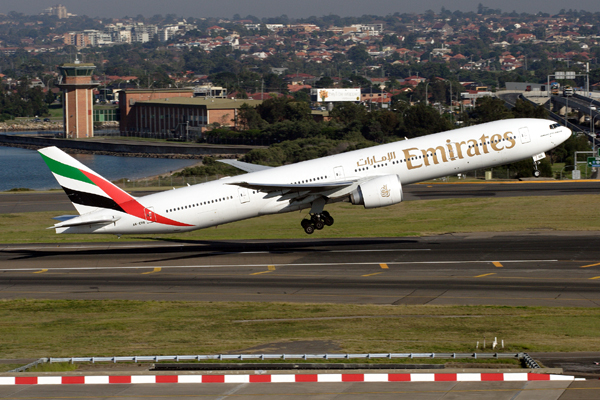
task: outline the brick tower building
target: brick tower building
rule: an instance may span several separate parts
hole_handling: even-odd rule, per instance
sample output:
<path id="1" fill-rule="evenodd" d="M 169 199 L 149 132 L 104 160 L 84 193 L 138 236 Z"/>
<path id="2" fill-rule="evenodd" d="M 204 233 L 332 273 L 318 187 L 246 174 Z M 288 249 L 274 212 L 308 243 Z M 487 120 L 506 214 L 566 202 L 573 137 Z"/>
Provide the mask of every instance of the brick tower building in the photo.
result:
<path id="1" fill-rule="evenodd" d="M 74 139 L 79 138 L 93 137 L 93 89 L 100 85 L 98 82 L 93 82 L 91 78 L 96 65 L 81 63 L 75 60 L 75 63 L 67 63 L 58 67 L 62 75 L 62 80 L 57 86 L 63 90 L 63 106 L 65 137 Z"/>

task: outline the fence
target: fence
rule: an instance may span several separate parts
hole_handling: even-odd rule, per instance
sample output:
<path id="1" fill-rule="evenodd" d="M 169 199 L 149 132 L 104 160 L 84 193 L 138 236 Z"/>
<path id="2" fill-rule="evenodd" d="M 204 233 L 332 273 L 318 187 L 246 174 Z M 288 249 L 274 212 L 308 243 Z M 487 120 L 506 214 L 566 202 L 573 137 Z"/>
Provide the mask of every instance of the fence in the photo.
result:
<path id="1" fill-rule="evenodd" d="M 330 354 L 269 354 L 197 355 L 155 356 L 132 356 L 110 357 L 80 357 L 58 358 L 42 358 L 32 363 L 8 372 L 22 372 L 41 363 L 59 363 L 110 362 L 114 363 L 121 362 L 137 362 L 192 361 L 201 361 L 218 360 L 222 361 L 253 360 L 307 360 L 311 359 L 332 360 L 371 359 L 517 359 L 523 361 L 528 368 L 536 369 L 541 367 L 526 353 L 386 353 Z"/>
<path id="2" fill-rule="evenodd" d="M 394 359 L 416 359 L 421 358 L 432 359 L 523 359 L 525 356 L 531 358 L 525 353 L 363 353 L 361 354 L 264 354 L 204 355 L 162 356 L 136 356 L 114 357 L 82 357 L 60 358 L 49 358 L 48 362 L 52 363 L 101 362 L 133 362 L 192 361 L 223 360 L 286 360 L 299 359 L 303 360 L 314 359 L 332 360 L 339 359 L 347 360 L 352 359 L 375 359 L 379 358 Z"/>

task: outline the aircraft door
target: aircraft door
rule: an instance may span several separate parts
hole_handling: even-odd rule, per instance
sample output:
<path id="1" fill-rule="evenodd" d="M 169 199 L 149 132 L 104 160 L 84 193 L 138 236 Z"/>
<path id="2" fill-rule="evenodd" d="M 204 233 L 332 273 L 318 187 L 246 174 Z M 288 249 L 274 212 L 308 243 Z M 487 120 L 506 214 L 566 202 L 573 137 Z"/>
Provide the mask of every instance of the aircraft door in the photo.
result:
<path id="1" fill-rule="evenodd" d="M 528 143 L 531 141 L 531 140 L 528 128 L 526 127 L 524 127 L 519 129 L 520 137 L 521 137 L 521 141 L 523 144 Z"/>
<path id="2" fill-rule="evenodd" d="M 340 180 L 344 178 L 344 173 L 342 165 L 334 168 L 334 179 L 336 180 Z"/>
<path id="3" fill-rule="evenodd" d="M 152 222 L 156 222 L 156 216 L 153 210 L 153 207 L 149 207 L 144 209 L 144 215 L 146 220 Z"/>
<path id="4" fill-rule="evenodd" d="M 250 200 L 247 188 L 238 188 L 238 192 L 241 205 L 242 204 L 249 202 Z"/>

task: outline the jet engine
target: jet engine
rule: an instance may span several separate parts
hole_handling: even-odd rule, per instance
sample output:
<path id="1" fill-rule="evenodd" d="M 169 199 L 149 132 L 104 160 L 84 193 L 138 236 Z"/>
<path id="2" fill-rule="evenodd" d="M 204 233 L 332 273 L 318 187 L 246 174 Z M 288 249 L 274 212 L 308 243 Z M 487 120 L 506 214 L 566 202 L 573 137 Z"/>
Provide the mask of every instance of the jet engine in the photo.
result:
<path id="1" fill-rule="evenodd" d="M 386 175 L 372 179 L 360 184 L 355 191 L 350 194 L 350 199 L 353 205 L 364 205 L 365 208 L 374 208 L 392 205 L 399 203 L 403 200 L 403 193 L 401 183 L 398 175 Z"/>

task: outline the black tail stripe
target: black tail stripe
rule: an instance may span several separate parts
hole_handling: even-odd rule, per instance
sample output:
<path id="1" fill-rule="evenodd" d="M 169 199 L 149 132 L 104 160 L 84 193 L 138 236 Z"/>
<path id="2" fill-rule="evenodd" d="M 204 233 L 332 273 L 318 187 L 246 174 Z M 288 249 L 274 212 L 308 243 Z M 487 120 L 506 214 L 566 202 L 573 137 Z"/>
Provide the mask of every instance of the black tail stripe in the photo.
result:
<path id="1" fill-rule="evenodd" d="M 74 203 L 87 206 L 102 208 L 116 210 L 116 211 L 125 212 L 114 200 L 95 194 L 78 191 L 62 186 L 63 189 L 71 201 Z"/>

